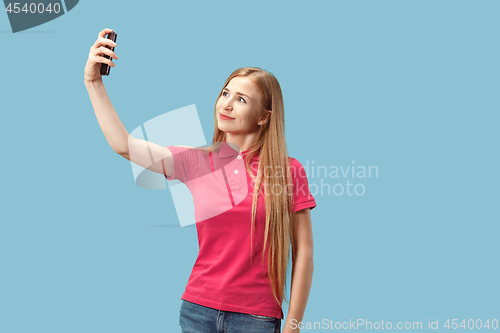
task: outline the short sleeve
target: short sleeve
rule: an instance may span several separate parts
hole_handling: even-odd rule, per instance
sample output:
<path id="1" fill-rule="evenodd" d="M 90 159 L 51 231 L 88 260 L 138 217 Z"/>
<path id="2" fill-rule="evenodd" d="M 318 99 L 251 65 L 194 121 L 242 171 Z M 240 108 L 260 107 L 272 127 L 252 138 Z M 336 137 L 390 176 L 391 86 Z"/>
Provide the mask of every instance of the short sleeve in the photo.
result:
<path id="1" fill-rule="evenodd" d="M 173 154 L 173 173 L 171 177 L 169 177 L 165 174 L 166 179 L 170 181 L 173 180 L 178 180 L 184 183 L 185 181 L 189 180 L 192 175 L 193 169 L 197 164 L 197 155 L 196 150 L 190 147 L 178 146 L 164 146 Z"/>
<path id="2" fill-rule="evenodd" d="M 308 208 L 312 209 L 316 207 L 316 202 L 310 191 L 308 182 L 306 172 L 302 164 L 292 157 L 290 163 L 290 168 L 292 176 L 293 182 L 294 200 L 294 204 L 293 213 L 303 209 Z"/>

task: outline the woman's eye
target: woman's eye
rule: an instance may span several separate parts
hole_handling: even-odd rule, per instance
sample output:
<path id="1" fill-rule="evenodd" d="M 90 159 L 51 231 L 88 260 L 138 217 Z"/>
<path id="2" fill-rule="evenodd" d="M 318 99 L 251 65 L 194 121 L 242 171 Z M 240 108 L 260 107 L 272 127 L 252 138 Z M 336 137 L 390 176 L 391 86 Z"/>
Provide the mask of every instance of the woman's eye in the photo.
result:
<path id="1" fill-rule="evenodd" d="M 225 98 L 226 94 L 229 94 L 225 91 L 223 93 L 222 91 L 222 96 L 224 96 Z M 246 103 L 245 99 L 241 97 L 239 99 L 243 101 L 245 103 Z"/>

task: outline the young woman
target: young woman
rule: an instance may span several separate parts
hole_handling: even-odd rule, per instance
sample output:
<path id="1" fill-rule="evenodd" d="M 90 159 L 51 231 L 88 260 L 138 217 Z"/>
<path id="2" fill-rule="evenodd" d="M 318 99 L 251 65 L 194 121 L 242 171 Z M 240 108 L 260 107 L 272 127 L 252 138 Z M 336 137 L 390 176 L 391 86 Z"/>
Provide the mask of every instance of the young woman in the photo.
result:
<path id="1" fill-rule="evenodd" d="M 200 250 L 182 298 L 179 323 L 183 332 L 281 332 L 282 300 L 290 303 L 283 333 L 299 332 L 298 324 L 302 321 L 312 281 L 313 265 L 313 243 L 310 210 L 317 206 L 309 190 L 304 168 L 297 160 L 288 156 L 285 139 L 284 103 L 279 82 L 272 74 L 259 68 L 247 67 L 236 70 L 227 79 L 216 101 L 214 112 L 214 134 L 212 146 L 200 149 L 181 146 L 163 146 L 131 137 L 123 126 L 105 91 L 99 71 L 102 63 L 114 66 L 111 60 L 101 56 L 105 54 L 117 59 L 116 53 L 103 46 L 116 44 L 104 37 L 112 29 L 104 29 L 90 50 L 84 80 L 99 124 L 108 142 L 116 153 L 152 171 L 164 174 L 167 180 L 177 179 L 184 182 L 192 191 L 197 216 L 202 216 L 221 195 L 205 188 L 201 193 L 194 191 L 195 185 L 191 185 L 195 174 L 207 166 L 214 174 L 222 169 L 231 206 L 196 222 Z M 248 188 L 247 195 L 236 200 L 237 186 L 230 186 L 231 182 L 243 180 Z M 286 299 L 285 292 L 287 271 L 291 252 L 291 280 L 290 301 Z M 244 171 L 227 161 L 225 157 L 234 157 L 234 162 L 244 162 Z M 212 204 L 203 206 L 202 202 L 208 200 Z"/>

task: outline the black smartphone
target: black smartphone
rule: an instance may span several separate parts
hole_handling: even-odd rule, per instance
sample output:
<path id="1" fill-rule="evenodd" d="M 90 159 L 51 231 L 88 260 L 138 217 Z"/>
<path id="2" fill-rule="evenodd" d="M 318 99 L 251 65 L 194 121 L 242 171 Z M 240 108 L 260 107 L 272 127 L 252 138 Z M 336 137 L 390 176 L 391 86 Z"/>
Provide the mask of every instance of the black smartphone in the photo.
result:
<path id="1" fill-rule="evenodd" d="M 107 64 L 101 63 L 101 65 L 100 74 L 108 76 L 110 72 L 110 66 Z M 106 38 L 111 40 L 116 43 L 117 33 L 113 32 L 109 32 Z M 112 50 L 114 53 L 115 47 L 111 47 L 107 45 L 105 47 Z M 111 57 L 107 55 L 103 54 L 102 56 L 106 57 L 107 59 L 111 59 Z"/>

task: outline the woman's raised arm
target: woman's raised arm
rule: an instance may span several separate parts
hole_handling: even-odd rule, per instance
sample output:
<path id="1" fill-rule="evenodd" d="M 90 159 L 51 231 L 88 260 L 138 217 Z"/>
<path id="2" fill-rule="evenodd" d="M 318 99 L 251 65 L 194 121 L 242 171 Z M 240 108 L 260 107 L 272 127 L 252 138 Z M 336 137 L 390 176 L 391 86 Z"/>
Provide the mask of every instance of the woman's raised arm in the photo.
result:
<path id="1" fill-rule="evenodd" d="M 114 67 L 114 63 L 109 59 L 102 56 L 103 53 L 116 59 L 118 58 L 112 50 L 105 47 L 106 45 L 113 46 L 117 44 L 104 36 L 113 30 L 105 29 L 99 33 L 96 41 L 90 49 L 88 60 L 84 72 L 84 82 L 89 94 L 90 99 L 95 112 L 96 117 L 105 137 L 113 150 L 120 155 L 137 164 L 152 171 L 170 176 L 173 174 L 173 158 L 171 152 L 166 148 L 148 141 L 134 138 L 130 136 L 116 112 L 105 89 L 100 72 L 101 63 L 104 63 Z"/>

